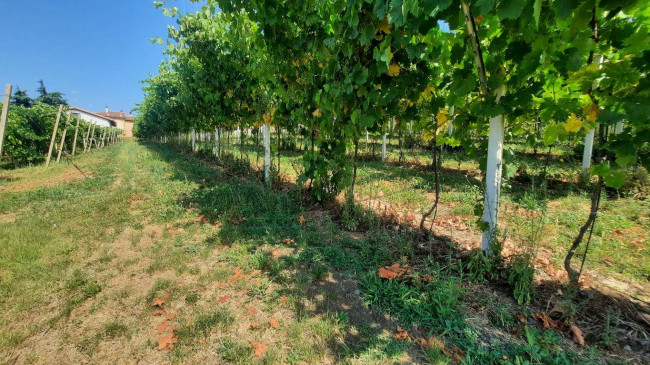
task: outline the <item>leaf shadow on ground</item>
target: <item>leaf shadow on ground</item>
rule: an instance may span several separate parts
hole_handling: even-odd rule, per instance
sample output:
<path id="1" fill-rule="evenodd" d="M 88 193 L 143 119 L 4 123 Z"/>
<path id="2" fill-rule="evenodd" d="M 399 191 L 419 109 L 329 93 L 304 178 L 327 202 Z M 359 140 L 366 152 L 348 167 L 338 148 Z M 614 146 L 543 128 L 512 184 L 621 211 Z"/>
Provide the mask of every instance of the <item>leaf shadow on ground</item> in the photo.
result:
<path id="1" fill-rule="evenodd" d="M 427 315 L 436 317 L 438 309 L 424 308 L 432 303 L 424 303 L 420 306 L 407 304 L 400 299 L 404 289 L 396 283 L 394 290 L 371 284 L 377 267 L 390 264 L 402 257 L 414 258 L 422 255 L 435 258 L 454 257 L 462 261 L 469 256 L 469 252 L 459 250 L 449 237 L 433 237 L 423 244 L 415 242 L 413 232 L 403 226 L 395 233 L 390 229 L 380 230 L 376 237 L 352 234 L 340 228 L 331 218 L 331 214 L 306 203 L 300 190 L 294 185 L 280 191 L 267 189 L 259 179 L 252 176 L 241 176 L 221 169 L 215 164 L 197 160 L 168 146 L 152 143 L 143 144 L 178 171 L 174 177 L 195 182 L 201 187 L 178 202 L 188 208 L 193 208 L 209 222 L 217 222 L 222 226 L 214 240 L 221 245 L 246 244 L 254 251 L 258 246 L 283 247 L 287 256 L 277 259 L 293 270 L 288 278 L 277 277 L 271 270 L 265 271 L 271 280 L 282 280 L 297 283 L 282 293 L 292 298 L 297 319 L 325 315 L 344 316 L 349 325 L 341 340 L 328 343 L 331 350 L 339 359 L 353 358 L 380 348 L 384 356 L 394 357 L 407 352 L 417 358 L 420 354 L 406 349 L 405 341 L 395 340 L 392 335 L 397 324 L 407 325 L 416 323 Z M 603 306 L 622 307 L 631 312 L 629 317 L 637 317 L 635 327 L 648 332 L 650 327 L 643 319 L 650 311 L 645 303 L 640 303 L 612 292 L 592 288 L 583 291 L 585 307 L 591 305 L 590 314 L 577 324 L 586 327 L 598 327 L 598 313 L 602 314 Z M 465 321 L 460 312 L 449 312 L 444 317 L 429 319 L 429 328 L 424 328 L 423 335 L 443 332 Z M 530 310 L 542 310 L 560 286 L 553 280 L 538 285 L 539 295 Z M 400 318 L 393 319 L 368 308 L 369 299 L 366 293 L 360 295 L 361 287 L 381 290 L 369 294 L 379 296 L 374 302 L 381 311 L 388 311 Z M 490 357 L 507 354 L 524 350 L 507 347 L 489 354 Z M 422 311 L 424 315 L 408 318 L 408 313 Z M 308 220 L 304 225 L 298 221 L 302 215 Z M 292 239 L 291 244 L 283 244 L 284 239 Z M 469 354 L 481 359 L 482 353 Z M 392 238 L 398 242 L 386 245 Z M 387 223 L 377 216 L 383 226 Z M 636 346 L 644 346 L 644 342 L 639 342 Z M 323 270 L 327 275 L 317 273 Z"/>

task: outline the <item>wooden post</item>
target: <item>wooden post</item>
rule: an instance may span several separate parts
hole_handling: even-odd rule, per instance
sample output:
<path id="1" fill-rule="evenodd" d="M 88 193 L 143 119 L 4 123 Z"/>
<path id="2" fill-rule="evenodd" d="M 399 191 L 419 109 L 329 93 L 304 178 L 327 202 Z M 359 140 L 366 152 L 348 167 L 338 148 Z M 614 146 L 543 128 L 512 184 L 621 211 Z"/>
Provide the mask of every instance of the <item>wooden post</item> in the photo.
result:
<path id="1" fill-rule="evenodd" d="M 70 118 L 71 118 L 71 114 L 68 114 L 61 139 L 59 148 L 56 160 L 57 164 L 59 162 L 62 154 L 62 151 L 65 145 L 65 140 L 67 132 L 67 130 Z"/>
<path id="2" fill-rule="evenodd" d="M 101 135 L 100 142 L 100 148 L 104 147 L 105 145 L 105 140 L 107 128 L 105 127 L 102 128 L 103 131 Z"/>
<path id="3" fill-rule="evenodd" d="M 270 149 L 270 127 L 269 123 L 265 123 L 264 126 L 263 133 L 265 157 L 264 158 L 264 172 L 265 180 L 266 184 L 270 186 L 271 183 L 270 180 L 271 154 Z"/>
<path id="4" fill-rule="evenodd" d="M 95 124 L 92 124 L 92 129 L 91 129 L 88 141 L 88 152 L 90 152 L 91 151 L 93 142 L 95 138 Z"/>
<path id="5" fill-rule="evenodd" d="M 46 160 L 46 167 L 49 167 L 52 153 L 56 136 L 56 131 L 57 133 L 58 126 L 63 108 L 63 104 L 60 104 L 53 131 Z"/>
<path id="6" fill-rule="evenodd" d="M 80 118 L 77 118 L 77 120 L 75 130 L 75 136 L 74 134 L 72 149 L 71 153 L 74 157 L 76 148 L 78 133 L 80 121 Z"/>
<path id="7" fill-rule="evenodd" d="M 7 84 L 5 88 L 5 94 L 3 104 L 2 113 L 0 117 L 0 160 L 2 157 L 3 143 L 6 125 L 8 116 L 8 112 L 10 103 L 10 99 L 12 91 L 12 84 Z"/>

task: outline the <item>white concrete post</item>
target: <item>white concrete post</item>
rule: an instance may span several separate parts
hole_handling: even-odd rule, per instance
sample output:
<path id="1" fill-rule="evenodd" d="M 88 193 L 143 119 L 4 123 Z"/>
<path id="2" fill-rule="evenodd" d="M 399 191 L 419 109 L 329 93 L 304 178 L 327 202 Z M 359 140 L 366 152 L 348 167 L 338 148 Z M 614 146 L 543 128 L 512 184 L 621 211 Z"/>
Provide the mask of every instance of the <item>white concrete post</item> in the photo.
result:
<path id="1" fill-rule="evenodd" d="M 382 139 L 382 162 L 385 162 L 386 160 L 386 153 L 387 135 L 388 134 L 384 133 Z"/>
<path id="2" fill-rule="evenodd" d="M 451 137 L 453 133 L 453 127 L 454 113 L 455 109 L 453 105 L 452 105 L 450 109 L 450 118 L 449 123 L 448 136 Z"/>
<path id="3" fill-rule="evenodd" d="M 3 104 L 2 113 L 0 117 L 0 160 L 2 157 L 3 143 L 5 131 L 8 115 L 8 111 L 10 103 L 10 99 L 12 91 L 12 84 L 7 84 L 5 88 L 5 94 Z"/>
<path id="4" fill-rule="evenodd" d="M 191 133 L 191 144 L 192 152 L 194 152 L 197 150 L 195 149 L 196 143 L 196 132 L 194 128 L 192 128 Z"/>
<path id="5" fill-rule="evenodd" d="M 263 129 L 264 149 L 265 153 L 264 162 L 264 170 L 265 182 L 270 186 L 270 168 L 271 162 L 270 139 L 270 127 L 269 123 L 265 123 Z"/>
<path id="6" fill-rule="evenodd" d="M 489 224 L 489 229 L 484 231 L 482 237 L 482 250 L 491 254 L 491 245 L 496 238 L 502 171 L 502 160 L 504 144 L 504 115 L 500 115 L 489 119 L 489 133 L 486 172 L 486 180 L 483 221 Z M 505 85 L 496 90 L 497 102 L 505 93 Z"/>
<path id="7" fill-rule="evenodd" d="M 585 172 L 590 168 L 591 164 L 592 153 L 595 134 L 595 128 L 588 131 L 585 137 L 583 154 L 582 165 L 582 171 Z"/>
<path id="8" fill-rule="evenodd" d="M 615 134 L 619 134 L 623 132 L 624 127 L 624 123 L 622 121 L 618 121 L 615 127 Z"/>
<path id="9" fill-rule="evenodd" d="M 583 151 L 582 170 L 583 173 L 587 171 L 591 166 L 591 161 L 593 148 L 593 144 L 595 135 L 595 129 L 591 129 L 585 137 L 584 147 Z M 598 54 L 594 54 L 594 58 L 598 64 L 600 69 L 602 68 L 603 56 Z M 591 87 L 595 89 L 598 85 L 594 82 L 593 86 Z"/>
<path id="10" fill-rule="evenodd" d="M 215 157 L 219 158 L 219 136 L 218 129 L 219 128 L 215 127 L 214 135 L 215 147 Z"/>

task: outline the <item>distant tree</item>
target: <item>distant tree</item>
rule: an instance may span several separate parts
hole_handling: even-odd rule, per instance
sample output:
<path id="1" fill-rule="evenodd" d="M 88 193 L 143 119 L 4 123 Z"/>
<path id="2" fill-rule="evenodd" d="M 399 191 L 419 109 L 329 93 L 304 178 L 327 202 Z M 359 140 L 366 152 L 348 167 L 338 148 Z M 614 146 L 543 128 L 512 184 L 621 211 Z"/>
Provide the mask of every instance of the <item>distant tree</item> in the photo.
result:
<path id="1" fill-rule="evenodd" d="M 38 92 L 41 97 L 46 95 L 47 93 L 47 92 L 46 88 L 42 79 L 38 81 L 39 85 L 39 86 L 37 89 Z"/>
<path id="2" fill-rule="evenodd" d="M 33 104 L 33 100 L 28 96 L 26 90 L 22 90 L 17 86 L 16 85 L 16 89 L 12 97 L 12 103 L 16 105 L 25 107 L 29 108 Z"/>
<path id="3" fill-rule="evenodd" d="M 56 92 L 48 93 L 44 84 L 43 80 L 39 80 L 39 86 L 37 90 L 40 94 L 36 101 L 37 102 L 41 102 L 50 105 L 54 106 L 58 106 L 59 104 L 68 105 L 67 100 L 63 98 L 64 94 L 60 92 Z"/>

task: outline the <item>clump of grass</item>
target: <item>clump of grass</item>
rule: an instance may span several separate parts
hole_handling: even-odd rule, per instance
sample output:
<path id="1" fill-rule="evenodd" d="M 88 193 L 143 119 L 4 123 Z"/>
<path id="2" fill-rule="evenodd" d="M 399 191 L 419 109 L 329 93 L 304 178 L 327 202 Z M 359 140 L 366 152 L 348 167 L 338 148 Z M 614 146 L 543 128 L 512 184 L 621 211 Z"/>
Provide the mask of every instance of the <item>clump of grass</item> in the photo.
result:
<path id="1" fill-rule="evenodd" d="M 115 320 L 107 323 L 104 325 L 103 332 L 104 337 L 109 338 L 113 338 L 124 337 L 130 340 L 130 332 L 127 326 L 119 321 Z"/>
<path id="2" fill-rule="evenodd" d="M 198 300 L 200 296 L 201 295 L 197 292 L 193 292 L 195 291 L 188 293 L 185 298 L 185 302 L 189 304 L 195 304 Z"/>
<path id="3" fill-rule="evenodd" d="M 173 280 L 167 279 L 163 279 L 157 278 L 147 296 L 147 302 L 150 303 L 158 296 L 163 292 L 173 287 L 175 283 Z"/>
<path id="4" fill-rule="evenodd" d="M 324 264 L 319 262 L 315 262 L 312 266 L 310 270 L 310 274 L 312 279 L 317 282 L 324 280 L 327 276 L 329 272 L 329 271 L 328 267 Z"/>
<path id="5" fill-rule="evenodd" d="M 192 343 L 197 337 L 206 337 L 212 330 L 226 330 L 234 323 L 235 317 L 227 308 L 218 308 L 215 312 L 209 313 L 202 313 L 197 316 L 192 324 L 188 325 L 177 330 L 179 344 L 187 344 Z"/>
<path id="6" fill-rule="evenodd" d="M 221 344 L 217 350 L 217 352 L 226 363 L 233 364 L 246 364 L 250 363 L 250 359 L 252 352 L 252 348 L 249 346 L 240 344 L 235 342 L 230 339 L 224 339 Z"/>

